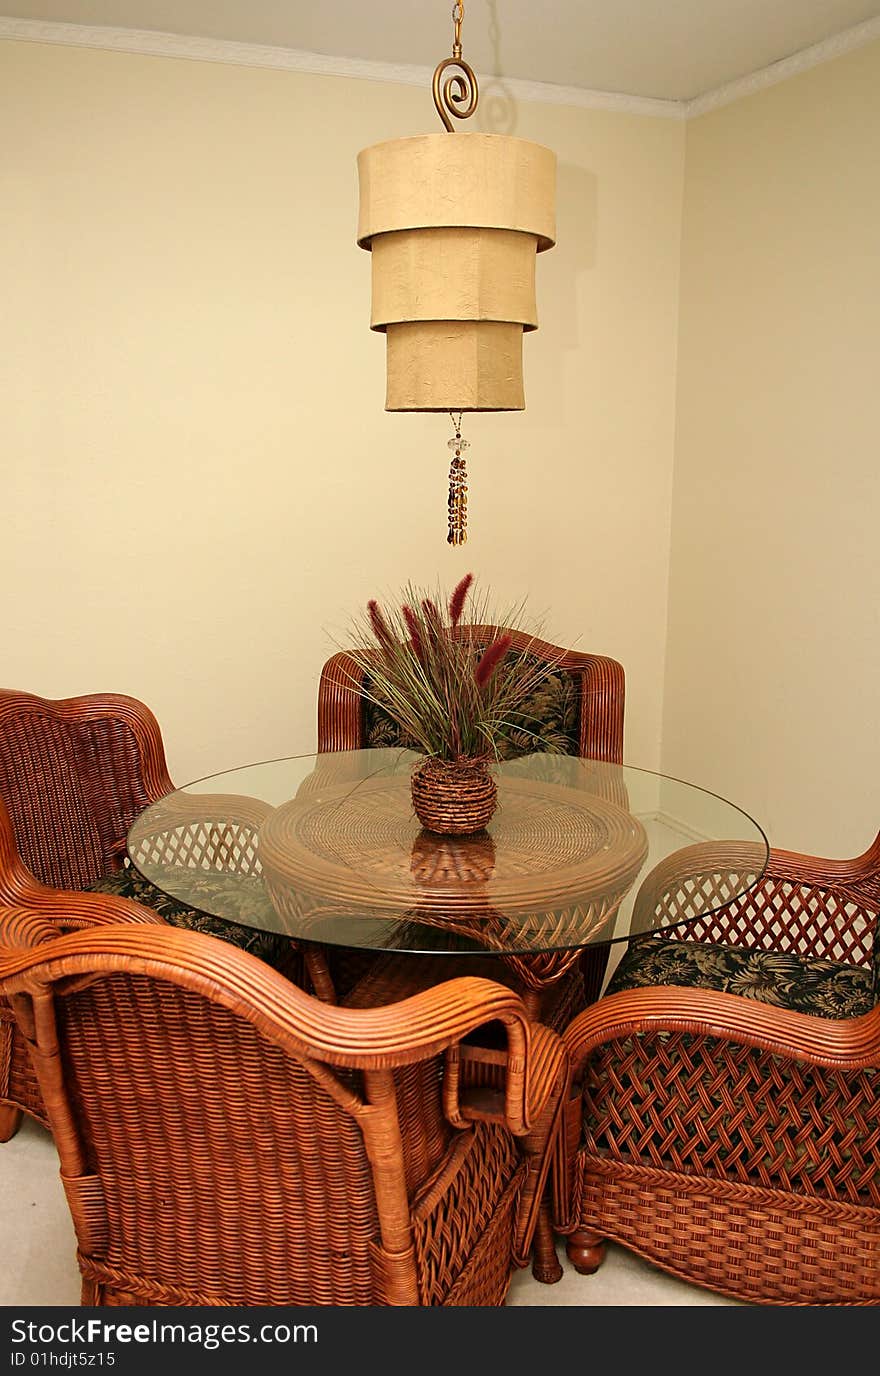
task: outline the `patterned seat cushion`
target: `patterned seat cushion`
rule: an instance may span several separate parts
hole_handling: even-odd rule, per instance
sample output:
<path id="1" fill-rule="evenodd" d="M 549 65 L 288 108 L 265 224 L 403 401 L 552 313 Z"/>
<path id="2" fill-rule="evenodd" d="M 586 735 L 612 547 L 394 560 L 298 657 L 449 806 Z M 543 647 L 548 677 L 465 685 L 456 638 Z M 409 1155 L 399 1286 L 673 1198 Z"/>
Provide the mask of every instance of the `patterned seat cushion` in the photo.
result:
<path id="1" fill-rule="evenodd" d="M 90 885 L 91 891 L 114 895 L 133 900 L 153 910 L 172 926 L 201 932 L 230 942 L 277 968 L 284 968 L 290 958 L 291 944 L 287 938 L 212 916 L 194 905 L 201 896 L 209 907 L 220 898 L 226 908 L 242 914 L 253 914 L 265 909 L 267 926 L 272 927 L 277 920 L 260 877 L 207 871 L 193 871 L 191 887 L 192 906 L 171 897 L 129 866 Z"/>
<path id="2" fill-rule="evenodd" d="M 510 723 L 505 740 L 499 741 L 498 752 L 501 758 L 512 758 L 538 751 L 577 756 L 580 749 L 580 722 L 581 676 L 558 668 L 550 673 L 524 701 L 517 712 L 510 714 Z M 365 696 L 362 703 L 364 745 L 368 748 L 397 748 L 420 749 L 385 710 Z M 365 692 L 371 692 L 368 679 L 365 684 Z"/>
<path id="3" fill-rule="evenodd" d="M 607 993 L 644 986 L 669 985 L 709 989 L 731 993 L 790 1010 L 833 1019 L 856 1017 L 871 1010 L 874 1003 L 872 970 L 828 960 L 801 960 L 793 954 L 649 937 L 631 943 L 608 985 Z"/>

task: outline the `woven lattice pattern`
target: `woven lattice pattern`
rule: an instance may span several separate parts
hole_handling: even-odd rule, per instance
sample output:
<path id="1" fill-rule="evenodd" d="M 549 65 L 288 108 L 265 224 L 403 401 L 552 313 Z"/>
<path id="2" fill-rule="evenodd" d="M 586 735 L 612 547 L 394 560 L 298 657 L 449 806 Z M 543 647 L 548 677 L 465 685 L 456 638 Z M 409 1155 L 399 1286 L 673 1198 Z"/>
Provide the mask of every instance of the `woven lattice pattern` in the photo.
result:
<path id="1" fill-rule="evenodd" d="M 149 867 L 166 866 L 171 870 L 215 871 L 246 876 L 259 876 L 261 872 L 257 851 L 257 830 L 255 826 L 222 819 L 206 820 L 195 817 L 192 821 L 140 838 L 136 859 Z"/>
<path id="2" fill-rule="evenodd" d="M 671 938 L 750 946 L 780 952 L 791 952 L 803 958 L 837 960 L 859 965 L 871 965 L 878 905 L 847 889 L 797 883 L 771 874 L 732 902 L 727 901 L 740 875 L 704 876 L 686 878 L 677 889 L 661 895 L 655 911 L 661 927 L 688 919 L 717 904 L 718 910 L 689 922 L 678 933 L 668 932 Z"/>
<path id="3" fill-rule="evenodd" d="M 722 1040 L 672 1032 L 631 1037 L 606 1044 L 590 1059 L 584 1086 L 584 1153 L 590 1157 L 612 1156 L 617 1160 L 685 1174 L 691 1173 L 880 1209 L 880 1070 L 835 1071 Z"/>

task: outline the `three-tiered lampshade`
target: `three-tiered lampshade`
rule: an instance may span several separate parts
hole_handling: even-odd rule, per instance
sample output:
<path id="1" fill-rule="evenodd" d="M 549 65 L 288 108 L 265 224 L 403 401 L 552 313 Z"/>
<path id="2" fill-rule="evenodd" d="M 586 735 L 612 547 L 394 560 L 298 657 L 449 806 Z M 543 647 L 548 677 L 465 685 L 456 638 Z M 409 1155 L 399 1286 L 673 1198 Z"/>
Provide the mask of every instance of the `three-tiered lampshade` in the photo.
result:
<path id="1" fill-rule="evenodd" d="M 477 133 L 439 134 L 391 140 L 365 149 L 358 156 L 360 195 L 358 244 L 372 252 L 372 328 L 387 334 L 386 411 L 499 411 L 524 409 L 522 333 L 536 329 L 535 254 L 554 246 L 556 155 L 541 145 L 508 136 Z"/>

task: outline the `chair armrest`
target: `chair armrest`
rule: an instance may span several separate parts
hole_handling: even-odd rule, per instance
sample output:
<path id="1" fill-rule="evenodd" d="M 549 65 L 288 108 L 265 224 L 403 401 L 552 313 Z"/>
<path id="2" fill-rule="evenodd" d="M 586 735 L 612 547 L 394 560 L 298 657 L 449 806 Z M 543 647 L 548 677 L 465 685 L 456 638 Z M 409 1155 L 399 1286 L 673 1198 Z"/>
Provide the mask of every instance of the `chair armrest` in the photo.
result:
<path id="1" fill-rule="evenodd" d="M 122 897 L 86 891 L 60 890 L 41 886 L 29 891 L 20 901 L 21 907 L 55 925 L 55 934 L 103 925 L 138 924 L 167 925 L 159 915 L 143 905 Z"/>
<path id="2" fill-rule="evenodd" d="M 631 989 L 606 996 L 574 1018 L 562 1036 L 571 1058 L 573 1079 L 580 1080 L 585 1061 L 596 1048 L 608 1042 L 645 1033 L 680 1032 L 728 1040 L 788 1058 L 845 1071 L 880 1066 L 880 1004 L 859 1018 L 836 1020 L 816 1017 L 775 1007 L 728 993 L 672 986 Z"/>
<path id="3" fill-rule="evenodd" d="M 130 923 L 72 933 L 30 954 L 0 958 L 0 976 L 10 994 L 32 989 L 41 983 L 40 965 L 46 966 L 43 979 L 75 977 L 105 968 L 115 954 L 139 960 L 145 973 L 183 975 L 183 982 L 248 1019 L 267 1038 L 301 1059 L 366 1070 L 389 1070 L 440 1055 L 482 1024 L 497 1021 L 504 1026 L 508 1042 L 508 1063 L 504 1118 L 511 1132 L 522 1136 L 533 1127 L 527 1113 L 531 1104 L 530 1023 L 524 1004 L 514 992 L 489 980 L 472 977 L 457 978 L 391 1005 L 368 1009 L 349 1009 L 317 1001 L 258 959 L 218 939 L 190 931 L 179 931 L 163 923 L 136 929 Z"/>
<path id="4" fill-rule="evenodd" d="M 0 910 L 0 954 L 32 950 L 58 937 L 58 931 L 54 924 L 33 910 L 25 907 L 11 907 Z"/>
<path id="5" fill-rule="evenodd" d="M 447 1118 L 458 1128 L 476 1120 L 502 1122 L 511 1127 L 505 1095 L 511 1062 L 508 1046 L 483 1046 L 473 1039 L 458 1043 L 446 1053 L 446 1075 L 444 1079 L 444 1106 Z M 562 1085 L 568 1080 L 569 1063 L 567 1051 L 560 1036 L 551 1029 L 541 1024 L 531 1023 L 529 1027 L 529 1071 L 522 1113 L 524 1123 L 534 1125 L 560 1093 Z"/>

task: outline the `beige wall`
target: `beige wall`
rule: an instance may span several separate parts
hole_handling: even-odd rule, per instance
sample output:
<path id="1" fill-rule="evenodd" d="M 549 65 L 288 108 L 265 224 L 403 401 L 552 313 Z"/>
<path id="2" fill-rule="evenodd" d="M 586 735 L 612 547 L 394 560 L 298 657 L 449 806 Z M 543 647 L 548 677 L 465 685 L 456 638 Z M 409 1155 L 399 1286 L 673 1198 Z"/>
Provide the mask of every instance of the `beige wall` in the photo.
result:
<path id="1" fill-rule="evenodd" d="M 875 44 L 688 124 L 687 141 L 668 659 L 662 758 L 667 771 L 701 780 L 755 812 L 777 844 L 834 855 L 858 853 L 880 823 L 877 782 L 880 777 L 880 387 L 880 45 Z"/>
<path id="2" fill-rule="evenodd" d="M 384 414 L 384 340 L 369 331 L 370 258 L 356 247 L 356 151 L 372 141 L 438 129 L 429 91 L 291 73 L 31 44 L 0 43 L 6 284 L 1 348 L 4 520 L 0 570 L 4 590 L 2 683 L 54 696 L 108 688 L 148 700 L 162 724 L 172 773 L 179 781 L 243 761 L 312 749 L 317 674 L 355 607 L 409 578 L 451 584 L 469 568 L 506 603 L 527 595 L 551 639 L 620 658 L 628 673 L 627 755 L 641 764 L 659 764 L 674 426 L 674 383 L 684 128 L 677 122 L 533 104 L 512 105 L 497 83 L 487 94 L 478 127 L 533 138 L 558 152 L 558 246 L 538 261 L 539 331 L 525 340 L 526 413 L 472 418 L 471 540 L 462 552 L 445 545 L 447 418 Z"/>

